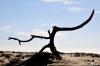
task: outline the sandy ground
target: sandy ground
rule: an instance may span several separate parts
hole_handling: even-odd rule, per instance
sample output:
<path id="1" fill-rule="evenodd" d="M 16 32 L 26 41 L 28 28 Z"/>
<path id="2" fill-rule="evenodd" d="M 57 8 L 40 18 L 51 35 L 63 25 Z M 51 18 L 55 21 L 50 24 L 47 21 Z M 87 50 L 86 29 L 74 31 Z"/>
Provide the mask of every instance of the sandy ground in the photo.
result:
<path id="1" fill-rule="evenodd" d="M 67 54 L 63 54 L 61 55 L 63 59 L 61 61 L 57 60 L 59 61 L 55 60 L 55 63 L 54 63 L 48 66 L 94 66 L 97 65 L 95 66 L 100 66 L 100 57 L 94 56 L 96 55 L 92 56 L 94 54 L 88 54 L 90 55 L 83 53 L 84 54 L 80 53 L 71 53 Z"/>
<path id="2" fill-rule="evenodd" d="M 100 66 L 100 55 L 99 54 L 87 53 L 63 53 L 65 54 L 60 54 L 62 58 L 62 60 L 53 59 L 49 59 L 53 61 L 53 63 L 51 64 L 46 65 L 49 66 Z M 27 52 L 16 52 L 4 51 L 0 51 L 0 66 L 4 66 L 6 64 L 13 62 L 14 63 L 18 63 L 26 60 L 30 58 L 30 56 L 31 58 L 34 53 L 32 51 L 31 53 Z"/>

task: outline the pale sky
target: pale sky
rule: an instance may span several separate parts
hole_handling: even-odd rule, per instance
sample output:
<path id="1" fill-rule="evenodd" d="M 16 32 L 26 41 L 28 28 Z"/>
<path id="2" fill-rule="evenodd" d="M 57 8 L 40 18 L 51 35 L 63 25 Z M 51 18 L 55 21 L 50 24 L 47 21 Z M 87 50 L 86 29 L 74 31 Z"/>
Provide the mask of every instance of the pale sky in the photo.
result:
<path id="1" fill-rule="evenodd" d="M 31 41 L 26 43 L 22 43 L 22 45 L 20 46 L 17 41 L 9 40 L 7 40 L 9 36 L 10 37 L 15 37 L 24 40 L 29 39 L 31 35 L 48 36 L 48 32 L 46 31 L 51 30 L 52 32 L 52 28 L 53 26 L 64 27 L 72 27 L 80 24 L 86 20 L 90 15 L 93 9 L 95 9 L 95 13 L 93 18 L 90 23 L 89 23 L 82 28 L 75 31 L 72 31 L 58 32 L 55 38 L 55 44 L 57 48 L 58 51 L 65 52 L 84 52 L 95 53 L 99 53 L 100 55 L 100 6 L 100 0 L 0 0 L 0 50 L 15 51 L 36 51 L 38 52 L 44 45 L 48 44 L 48 40 L 42 39 L 34 39 Z M 48 49 L 44 50 L 46 51 L 50 50 Z"/>

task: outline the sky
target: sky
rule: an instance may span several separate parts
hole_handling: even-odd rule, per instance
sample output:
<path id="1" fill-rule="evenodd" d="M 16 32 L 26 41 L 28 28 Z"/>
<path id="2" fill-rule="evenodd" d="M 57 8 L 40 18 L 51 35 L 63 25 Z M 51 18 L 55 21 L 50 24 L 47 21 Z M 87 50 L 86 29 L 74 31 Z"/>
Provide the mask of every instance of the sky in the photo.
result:
<path id="1" fill-rule="evenodd" d="M 55 46 L 56 46 L 58 51 L 63 52 L 69 53 L 72 52 L 81 52 L 96 53 L 100 54 L 100 10 L 99 6 L 100 6 L 99 0 L 0 0 L 0 50 L 5 51 L 23 51 L 34 52 L 34 51 L 38 52 L 44 45 L 48 44 L 49 40 L 42 39 L 36 38 L 29 42 L 24 43 L 20 46 L 17 41 L 12 40 L 8 40 L 8 37 L 14 37 L 18 38 L 22 40 L 26 40 L 32 37 L 30 35 L 48 36 L 48 30 L 52 31 L 52 27 L 54 26 L 63 27 L 73 27 L 78 25 L 85 21 L 90 15 L 93 9 L 95 9 L 95 13 L 92 20 L 86 25 L 82 28 L 74 31 L 70 31 L 58 32 L 57 33 L 55 37 Z M 45 49 L 45 51 L 49 51 L 49 49 Z"/>

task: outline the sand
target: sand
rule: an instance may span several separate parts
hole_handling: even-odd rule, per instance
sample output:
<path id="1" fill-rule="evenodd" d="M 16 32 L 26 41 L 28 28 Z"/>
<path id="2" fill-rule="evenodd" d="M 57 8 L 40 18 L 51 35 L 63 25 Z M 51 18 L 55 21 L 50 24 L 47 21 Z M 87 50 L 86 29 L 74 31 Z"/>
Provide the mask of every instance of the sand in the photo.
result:
<path id="1" fill-rule="evenodd" d="M 39 61 L 40 63 L 41 61 L 41 66 L 44 66 L 45 65 L 46 66 L 100 66 L 100 55 L 99 54 L 87 53 L 68 53 L 60 54 L 60 55 L 62 58 L 62 60 L 58 60 L 55 58 L 51 58 L 46 58 L 46 57 L 48 56 L 49 57 L 48 55 L 53 55 L 50 53 L 45 53 L 45 56 L 38 57 L 40 56 L 36 57 L 34 55 L 35 59 L 38 59 L 38 61 L 35 61 L 38 62 Z M 7 64 L 10 64 L 10 66 L 17 66 L 15 65 L 23 62 L 26 61 L 26 60 L 31 58 L 35 53 L 33 52 L 28 53 L 30 52 L 16 52 L 4 51 L 0 51 L 0 66 L 7 66 Z M 35 62 L 34 60 L 34 58 L 33 57 L 30 61 L 29 60 L 30 64 Z M 53 62 L 49 63 L 49 61 L 48 62 L 47 59 L 49 60 Z M 44 62 L 46 64 L 43 65 L 43 63 L 42 65 L 43 60 Z M 44 60 L 45 58 L 46 60 Z"/>

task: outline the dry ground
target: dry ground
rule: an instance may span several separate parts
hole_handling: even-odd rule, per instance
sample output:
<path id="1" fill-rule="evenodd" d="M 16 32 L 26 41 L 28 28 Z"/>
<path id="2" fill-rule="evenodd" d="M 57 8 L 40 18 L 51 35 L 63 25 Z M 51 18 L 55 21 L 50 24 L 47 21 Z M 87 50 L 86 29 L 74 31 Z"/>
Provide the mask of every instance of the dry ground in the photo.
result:
<path id="1" fill-rule="evenodd" d="M 62 58 L 62 60 L 59 61 L 59 60 L 55 59 L 54 57 L 52 60 L 51 58 L 47 58 L 52 61 L 52 63 L 47 63 L 48 61 L 47 60 L 46 61 L 44 61 L 44 57 L 47 57 L 47 54 L 50 55 L 50 53 L 45 53 L 46 54 L 46 56 L 41 56 L 42 57 L 40 61 L 42 61 L 41 63 L 42 64 L 43 61 L 44 61 L 44 63 L 47 63 L 47 64 L 45 64 L 45 66 L 100 66 L 100 55 L 99 54 L 93 54 L 93 53 L 64 53 L 64 54 L 60 54 Z M 9 66 L 14 66 L 14 64 L 22 63 L 24 61 L 30 58 L 31 57 L 36 53 L 31 52 L 29 53 L 29 52 L 10 52 L 10 51 L 0 51 L 0 66 L 7 66 L 6 64 L 10 64 Z M 40 56 L 36 57 L 35 59 L 38 59 Z M 34 62 L 34 60 L 29 61 L 32 63 L 32 62 Z M 41 66 L 44 66 L 44 65 L 41 65 Z M 52 54 L 51 54 L 52 55 Z M 43 60 L 42 60 L 43 59 Z M 47 61 L 47 62 L 46 61 Z M 12 65 L 11 65 L 12 64 Z M 26 65 L 27 66 L 27 65 Z"/>

